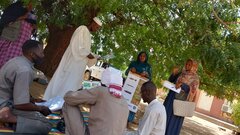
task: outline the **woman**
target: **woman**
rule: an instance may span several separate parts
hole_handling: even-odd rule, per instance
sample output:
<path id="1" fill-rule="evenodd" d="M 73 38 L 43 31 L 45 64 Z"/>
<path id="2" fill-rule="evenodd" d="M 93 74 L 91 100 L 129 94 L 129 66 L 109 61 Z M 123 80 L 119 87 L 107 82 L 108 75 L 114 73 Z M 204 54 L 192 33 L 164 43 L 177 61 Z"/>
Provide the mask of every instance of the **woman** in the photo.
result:
<path id="1" fill-rule="evenodd" d="M 139 74 L 140 76 L 148 78 L 150 81 L 151 79 L 151 73 L 152 73 L 151 69 L 151 65 L 149 64 L 148 63 L 148 57 L 147 53 L 142 51 L 142 52 L 139 53 L 136 61 L 132 61 L 129 66 L 125 73 L 127 76 L 130 70 L 133 73 Z"/>
<path id="2" fill-rule="evenodd" d="M 191 59 L 188 59 L 182 72 L 178 78 L 176 82 L 176 88 L 177 88 L 181 87 L 182 91 L 180 92 L 183 96 L 185 98 L 181 100 L 186 100 L 193 101 L 195 97 L 197 90 L 199 86 L 199 78 L 197 74 L 197 70 L 198 66 L 197 62 Z M 166 109 L 167 115 L 167 122 L 165 135 L 179 135 L 184 119 L 184 117 L 176 116 L 173 113 L 173 102 L 178 96 L 179 95 L 175 93 L 174 96 L 172 95 L 166 98 L 165 102 L 164 100 L 164 105 Z M 188 95 L 190 97 L 187 99 Z"/>
<path id="3" fill-rule="evenodd" d="M 149 79 L 150 81 L 151 79 L 151 75 L 152 73 L 151 66 L 148 62 L 148 57 L 147 53 L 142 51 L 138 54 L 137 59 L 136 61 L 132 61 L 129 66 L 125 73 L 127 76 L 130 70 L 133 73 L 139 74 L 141 76 Z M 128 119 L 129 122 L 132 122 L 134 120 L 135 114 L 135 113 L 130 111 Z"/>
<path id="4" fill-rule="evenodd" d="M 17 2 L 12 4 L 4 10 L 4 12 L 1 17 L 0 22 L 0 35 L 1 33 L 0 40 L 0 68 L 9 60 L 14 57 L 22 55 L 22 46 L 24 42 L 31 38 L 32 33 L 34 29 L 35 26 L 36 28 L 36 16 L 31 12 L 32 8 L 30 3 L 28 7 L 24 7 L 23 2 L 19 1 Z"/>
<path id="5" fill-rule="evenodd" d="M 170 113 L 170 114 L 168 114 L 167 115 L 167 124 L 170 118 L 170 116 L 171 112 L 173 111 L 171 110 L 171 111 L 168 109 L 173 109 L 174 108 L 170 108 L 167 106 L 171 106 L 173 104 L 173 100 L 171 99 L 174 99 L 175 95 L 175 92 L 171 90 L 169 90 L 168 94 L 163 104 L 164 104 L 165 108 L 169 110 L 166 112 L 169 113 Z M 177 80 L 180 75 L 179 68 L 180 67 L 176 66 L 174 67 L 173 68 L 172 73 L 169 78 L 168 81 L 173 83 L 175 84 Z"/>

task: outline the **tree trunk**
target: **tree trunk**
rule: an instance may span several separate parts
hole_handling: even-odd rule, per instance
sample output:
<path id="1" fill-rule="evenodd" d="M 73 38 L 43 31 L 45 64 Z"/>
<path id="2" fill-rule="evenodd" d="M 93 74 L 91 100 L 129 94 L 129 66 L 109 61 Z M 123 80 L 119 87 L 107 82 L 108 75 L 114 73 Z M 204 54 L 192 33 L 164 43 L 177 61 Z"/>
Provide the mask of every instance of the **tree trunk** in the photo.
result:
<path id="1" fill-rule="evenodd" d="M 48 76 L 51 77 L 54 73 L 58 66 L 64 53 L 70 42 L 71 37 L 76 28 L 77 27 L 70 27 L 70 26 L 62 28 L 51 25 L 48 25 L 49 34 L 48 41 L 46 48 L 44 49 L 44 53 L 45 55 L 44 62 L 40 65 L 35 66 L 42 71 Z"/>

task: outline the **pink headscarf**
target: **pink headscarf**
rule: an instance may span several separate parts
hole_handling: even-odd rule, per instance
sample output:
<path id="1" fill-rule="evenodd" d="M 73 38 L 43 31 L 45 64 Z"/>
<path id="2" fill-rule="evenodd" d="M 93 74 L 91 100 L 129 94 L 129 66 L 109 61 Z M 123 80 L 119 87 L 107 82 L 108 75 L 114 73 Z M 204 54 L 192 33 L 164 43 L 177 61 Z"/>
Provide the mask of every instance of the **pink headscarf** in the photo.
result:
<path id="1" fill-rule="evenodd" d="M 122 94 L 122 90 L 123 80 L 121 71 L 111 67 L 107 68 L 103 71 L 101 79 L 101 83 L 105 85 L 109 88 L 109 93 L 115 97 L 117 98 L 121 98 Z"/>
<path id="2" fill-rule="evenodd" d="M 186 67 L 184 67 L 182 72 L 177 81 L 177 83 L 179 82 L 187 84 L 190 88 L 189 97 L 189 101 L 193 101 L 194 98 L 196 94 L 196 90 L 198 89 L 199 85 L 199 77 L 197 73 L 198 65 L 198 64 L 195 60 L 191 59 L 190 58 L 187 62 L 190 60 L 191 62 L 192 60 L 192 66 L 190 70 L 191 71 L 186 71 L 185 68 Z"/>

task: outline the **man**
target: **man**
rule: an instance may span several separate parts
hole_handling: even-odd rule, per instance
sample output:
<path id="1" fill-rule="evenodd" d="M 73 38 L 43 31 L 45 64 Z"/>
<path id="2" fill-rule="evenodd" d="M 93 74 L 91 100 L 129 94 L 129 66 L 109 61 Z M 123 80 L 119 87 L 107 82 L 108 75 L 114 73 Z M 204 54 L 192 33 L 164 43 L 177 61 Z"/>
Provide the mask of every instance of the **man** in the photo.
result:
<path id="1" fill-rule="evenodd" d="M 69 45 L 63 56 L 59 65 L 52 78 L 49 83 L 44 95 L 43 99 L 47 100 L 57 96 L 59 96 L 63 97 L 66 92 L 70 90 L 77 90 L 82 87 L 82 82 L 84 74 L 86 67 L 86 65 L 91 66 L 95 64 L 96 60 L 95 55 L 91 53 L 91 36 L 90 32 L 95 32 L 99 29 L 102 24 L 100 20 L 99 19 L 95 17 L 89 26 L 87 27 L 83 25 L 77 28 L 73 34 Z"/>
<path id="2" fill-rule="evenodd" d="M 164 107 L 162 103 L 159 102 L 156 98 L 156 89 L 157 89 L 154 83 L 150 81 L 148 81 L 143 84 L 141 88 L 141 96 L 143 100 L 143 101 L 148 103 L 148 106 L 146 107 L 144 115 L 142 119 L 140 120 L 138 130 L 135 132 L 126 132 L 125 135 L 163 135 L 165 134 L 166 122 L 166 112 Z"/>
<path id="3" fill-rule="evenodd" d="M 128 112 L 129 112 L 127 102 L 123 99 L 121 94 L 122 84 L 122 77 L 120 71 L 112 68 L 108 68 L 103 72 L 101 81 L 105 86 L 101 86 L 87 90 L 83 90 L 74 92 L 70 92 L 66 93 L 65 98 L 64 96 L 65 102 L 63 109 L 63 113 L 66 126 L 66 135 L 89 135 L 86 130 L 89 129 L 90 135 L 122 135 L 126 126 L 127 122 Z M 84 123 L 78 106 L 84 104 L 90 105 L 91 111 L 90 109 L 89 119 L 88 124 L 89 122 L 88 128 Z"/>
<path id="4" fill-rule="evenodd" d="M 51 130 L 51 126 L 47 119 L 44 117 L 51 113 L 48 107 L 42 106 L 38 106 L 30 101 L 29 87 L 32 82 L 34 77 L 33 70 L 33 64 L 41 62 L 41 61 L 44 56 L 43 52 L 43 48 L 38 41 L 31 40 L 27 40 L 24 44 L 22 48 L 23 56 L 16 57 L 10 60 L 1 68 L 0 73 L 0 122 L 11 123 L 16 124 L 15 133 L 28 133 L 47 134 Z"/>

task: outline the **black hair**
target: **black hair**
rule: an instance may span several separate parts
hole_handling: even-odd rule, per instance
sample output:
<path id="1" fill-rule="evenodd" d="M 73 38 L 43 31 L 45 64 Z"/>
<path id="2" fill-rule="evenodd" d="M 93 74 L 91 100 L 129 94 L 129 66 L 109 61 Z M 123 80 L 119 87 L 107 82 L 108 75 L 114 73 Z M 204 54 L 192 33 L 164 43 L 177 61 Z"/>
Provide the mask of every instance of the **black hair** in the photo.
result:
<path id="1" fill-rule="evenodd" d="M 17 18 L 20 18 L 18 17 L 25 15 L 28 11 L 26 7 L 25 9 L 23 2 L 19 0 L 19 1 L 16 2 L 10 5 L 5 9 L 3 10 L 3 14 L 1 15 L 0 22 L 0 34 L 2 30 L 2 29 L 6 26 L 11 22 L 13 22 L 17 20 Z"/>
<path id="2" fill-rule="evenodd" d="M 151 81 L 146 81 L 148 82 L 143 83 L 141 90 L 147 91 L 146 90 L 155 92 L 156 93 L 157 88 L 155 84 Z"/>
<path id="3" fill-rule="evenodd" d="M 146 60 L 143 62 L 146 63 L 148 62 L 148 56 L 147 52 L 143 51 L 142 51 L 138 54 L 137 58 L 137 62 L 140 63 L 141 63 L 140 60 L 140 58 L 141 54 L 145 54 L 146 56 Z"/>
<path id="4" fill-rule="evenodd" d="M 28 40 L 23 44 L 22 48 L 22 52 L 25 53 L 26 53 L 33 50 L 34 49 L 35 49 L 39 48 L 40 42 L 35 40 Z"/>

